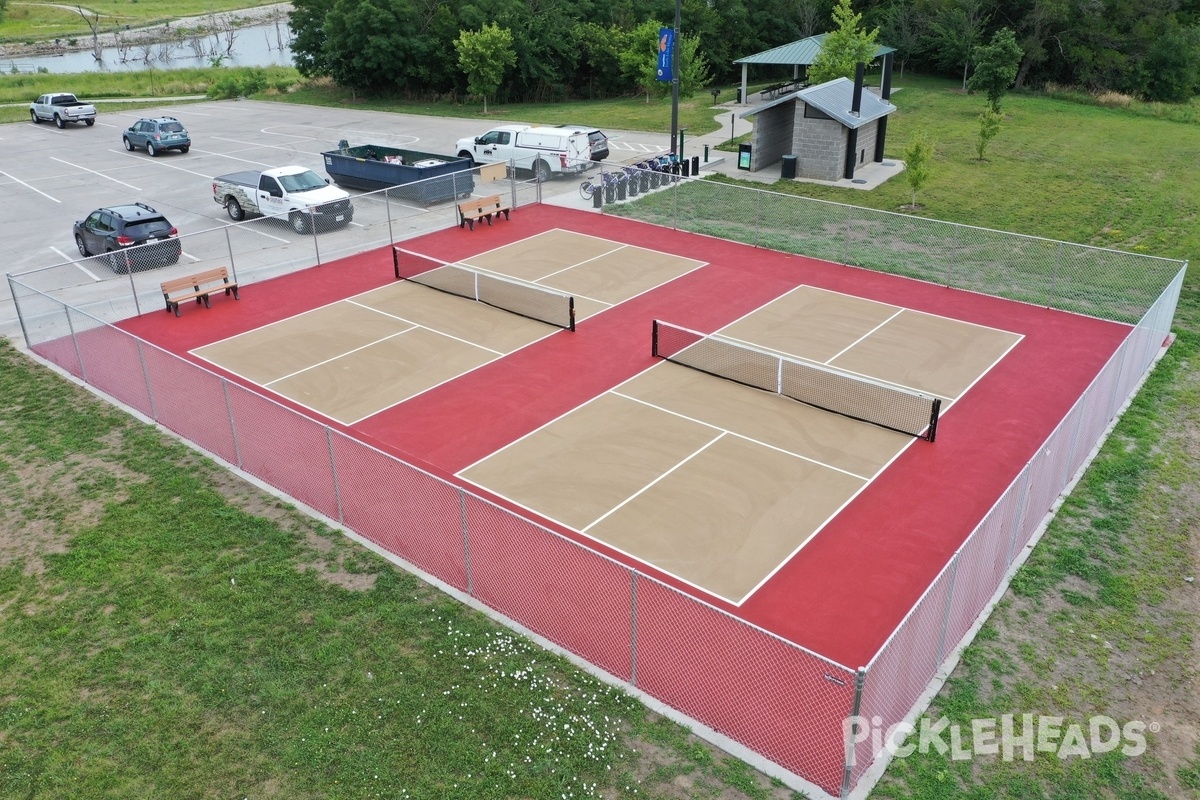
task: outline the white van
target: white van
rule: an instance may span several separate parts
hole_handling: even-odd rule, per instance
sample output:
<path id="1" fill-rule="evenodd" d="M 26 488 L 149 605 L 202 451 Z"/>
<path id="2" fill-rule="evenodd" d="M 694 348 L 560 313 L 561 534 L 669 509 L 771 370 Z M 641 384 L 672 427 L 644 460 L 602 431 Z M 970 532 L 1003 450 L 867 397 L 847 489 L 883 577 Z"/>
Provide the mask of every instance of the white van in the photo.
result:
<path id="1" fill-rule="evenodd" d="M 517 125 L 508 125 L 495 128 L 480 136 L 458 140 L 457 155 L 461 158 L 469 158 L 476 164 L 500 162 L 513 163 L 516 168 L 533 171 L 539 180 L 547 180 L 554 175 L 573 174 L 585 171 L 591 164 L 589 134 L 571 129 Z"/>

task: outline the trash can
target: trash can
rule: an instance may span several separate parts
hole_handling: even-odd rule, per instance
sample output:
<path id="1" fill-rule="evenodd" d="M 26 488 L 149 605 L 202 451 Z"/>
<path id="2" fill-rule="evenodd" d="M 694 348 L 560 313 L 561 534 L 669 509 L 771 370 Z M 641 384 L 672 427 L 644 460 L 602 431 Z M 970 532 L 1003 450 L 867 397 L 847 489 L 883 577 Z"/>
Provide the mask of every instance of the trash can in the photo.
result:
<path id="1" fill-rule="evenodd" d="M 795 179 L 797 175 L 797 166 L 798 160 L 796 155 L 783 155 L 781 161 L 781 178 L 786 179 Z"/>
<path id="2" fill-rule="evenodd" d="M 690 177 L 690 163 L 686 158 L 681 162 L 682 170 L 682 177 Z"/>
<path id="3" fill-rule="evenodd" d="M 744 170 L 751 170 L 752 145 L 748 143 L 739 144 L 738 161 L 737 168 Z"/>
<path id="4" fill-rule="evenodd" d="M 743 102 L 742 95 L 742 90 L 739 86 L 737 89 L 737 103 L 740 104 Z"/>

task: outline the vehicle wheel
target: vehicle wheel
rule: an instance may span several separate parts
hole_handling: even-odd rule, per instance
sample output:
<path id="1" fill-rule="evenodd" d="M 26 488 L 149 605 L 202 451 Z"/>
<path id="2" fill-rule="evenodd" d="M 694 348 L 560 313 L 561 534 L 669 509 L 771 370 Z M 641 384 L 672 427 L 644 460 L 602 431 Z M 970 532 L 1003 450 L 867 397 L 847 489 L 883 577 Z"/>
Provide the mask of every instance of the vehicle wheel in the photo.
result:
<path id="1" fill-rule="evenodd" d="M 466 159 L 470 161 L 472 167 L 477 166 L 476 162 L 475 162 L 471 153 L 467 151 L 463 151 L 458 154 L 458 157 Z"/>
<path id="2" fill-rule="evenodd" d="M 241 221 L 246 218 L 245 212 L 236 199 L 229 197 L 226 202 L 226 209 L 229 217 L 235 221 Z"/>
<path id="3" fill-rule="evenodd" d="M 127 274 L 128 271 L 122 254 L 109 250 L 106 253 L 106 259 L 108 264 L 113 271 L 118 274 Z"/>
<path id="4" fill-rule="evenodd" d="M 148 155 L 152 157 L 156 157 L 159 153 L 159 152 L 152 143 L 148 142 L 146 146 L 147 151 Z"/>
<path id="5" fill-rule="evenodd" d="M 82 236 L 77 234 L 75 237 L 76 244 L 81 256 L 86 258 L 91 256 L 91 254 L 88 250 Z"/>
<path id="6" fill-rule="evenodd" d="M 293 212 L 290 216 L 290 222 L 293 229 L 297 234 L 303 234 L 307 233 L 309 229 L 309 225 L 305 214 L 297 212 Z"/>
<path id="7" fill-rule="evenodd" d="M 582 198 L 586 200 L 591 199 L 594 190 L 591 181 L 586 180 L 580 184 L 579 190 Z"/>
<path id="8" fill-rule="evenodd" d="M 34 124 L 41 124 L 41 119 L 37 116 L 36 112 L 31 109 L 30 114 L 31 119 Z"/>
<path id="9" fill-rule="evenodd" d="M 85 124 L 89 127 L 94 126 L 95 122 L 95 121 L 94 117 L 93 119 L 87 119 L 85 120 Z"/>
<path id="10" fill-rule="evenodd" d="M 534 172 L 536 177 L 539 182 L 546 182 L 551 178 L 552 174 L 549 166 L 544 160 L 538 159 L 534 165 Z"/>
<path id="11" fill-rule="evenodd" d="M 66 124 L 60 115 L 55 114 L 54 118 L 54 122 L 58 129 L 64 129 Z"/>
<path id="12" fill-rule="evenodd" d="M 184 146 L 179 148 L 180 153 L 185 154 L 189 151 L 190 147 L 188 146 Z"/>
<path id="13" fill-rule="evenodd" d="M 126 150 L 131 152 L 135 149 L 132 143 L 127 137 L 123 137 L 123 143 Z"/>

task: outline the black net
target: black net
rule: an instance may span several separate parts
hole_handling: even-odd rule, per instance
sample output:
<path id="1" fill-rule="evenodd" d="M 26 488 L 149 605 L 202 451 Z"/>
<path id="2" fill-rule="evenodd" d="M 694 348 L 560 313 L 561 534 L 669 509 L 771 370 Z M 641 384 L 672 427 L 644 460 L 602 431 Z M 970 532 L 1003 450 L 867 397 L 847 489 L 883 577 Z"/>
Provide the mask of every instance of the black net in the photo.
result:
<path id="1" fill-rule="evenodd" d="M 534 284 L 477 270 L 457 264 L 453 264 L 397 247 L 393 247 L 393 258 L 396 277 L 448 293 L 467 298 L 529 318 L 574 331 L 575 326 L 574 297 Z"/>
<path id="2" fill-rule="evenodd" d="M 710 374 L 756 388 L 776 393 L 818 408 L 932 441 L 935 437 L 941 399 L 895 386 L 871 380 L 822 365 L 806 363 L 655 320 L 653 335 L 653 355 Z"/>

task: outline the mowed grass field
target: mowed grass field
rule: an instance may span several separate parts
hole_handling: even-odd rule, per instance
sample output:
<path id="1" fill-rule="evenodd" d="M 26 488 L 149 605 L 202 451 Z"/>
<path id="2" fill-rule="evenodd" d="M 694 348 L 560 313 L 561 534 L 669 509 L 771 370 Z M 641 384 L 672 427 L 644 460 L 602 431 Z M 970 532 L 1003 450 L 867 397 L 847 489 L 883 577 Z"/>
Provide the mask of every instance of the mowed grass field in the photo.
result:
<path id="1" fill-rule="evenodd" d="M 59 797 L 516 798 L 613 797 L 782 798 L 796 796 L 582 672 L 460 605 L 157 431 L 123 414 L 5 345 L 0 347 L 0 798 Z M 1145 755 L 1061 759 L 1044 752 L 1030 763 L 985 756 L 962 762 L 935 752 L 895 761 L 873 796 L 892 798 L 1200 798 L 1200 754 L 1195 750 L 1197 629 L 1197 521 L 1200 517 L 1200 297 L 1194 272 L 1185 283 L 1172 346 L 927 714 L 970 728 L 970 720 L 1028 713 L 1083 723 L 1096 713 L 1157 726 Z M 983 163 L 975 158 L 974 138 L 983 99 L 958 93 L 953 82 L 908 78 L 901 82 L 889 138 L 894 158 L 917 130 L 928 130 L 938 143 L 932 182 L 918 197 L 925 216 L 1184 259 L 1195 255 L 1200 126 L 1127 110 L 1028 95 L 1005 100 L 1006 121 Z M 662 130 L 664 104 L 632 101 L 557 106 L 555 112 L 620 129 L 658 112 L 651 129 Z M 799 183 L 775 188 L 894 211 L 912 198 L 900 179 L 872 192 L 845 192 Z M 504 108 L 515 116 L 538 116 L 539 107 Z"/>

